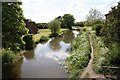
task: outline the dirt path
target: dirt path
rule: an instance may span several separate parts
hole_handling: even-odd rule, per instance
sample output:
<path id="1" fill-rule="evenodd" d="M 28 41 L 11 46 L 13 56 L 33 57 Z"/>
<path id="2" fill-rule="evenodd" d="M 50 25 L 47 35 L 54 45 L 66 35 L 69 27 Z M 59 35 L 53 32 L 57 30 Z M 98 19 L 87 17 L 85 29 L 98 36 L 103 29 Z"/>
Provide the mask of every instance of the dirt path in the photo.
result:
<path id="1" fill-rule="evenodd" d="M 96 74 L 92 68 L 93 65 L 92 64 L 94 56 L 94 52 L 93 54 L 94 50 L 92 44 L 92 40 L 89 34 L 89 38 L 91 47 L 91 58 L 87 66 L 84 70 L 80 76 L 80 78 L 104 78 L 104 76 L 99 74 Z"/>

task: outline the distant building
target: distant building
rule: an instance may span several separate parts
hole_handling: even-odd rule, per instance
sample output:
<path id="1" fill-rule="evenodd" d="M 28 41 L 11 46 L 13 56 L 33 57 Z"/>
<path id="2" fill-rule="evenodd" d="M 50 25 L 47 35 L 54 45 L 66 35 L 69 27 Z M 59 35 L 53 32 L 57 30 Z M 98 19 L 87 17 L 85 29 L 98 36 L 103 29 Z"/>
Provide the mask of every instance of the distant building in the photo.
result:
<path id="1" fill-rule="evenodd" d="M 29 30 L 29 33 L 35 33 L 33 34 L 37 33 L 38 29 L 36 23 L 31 21 L 28 19 L 26 21 L 25 19 L 26 26 Z"/>

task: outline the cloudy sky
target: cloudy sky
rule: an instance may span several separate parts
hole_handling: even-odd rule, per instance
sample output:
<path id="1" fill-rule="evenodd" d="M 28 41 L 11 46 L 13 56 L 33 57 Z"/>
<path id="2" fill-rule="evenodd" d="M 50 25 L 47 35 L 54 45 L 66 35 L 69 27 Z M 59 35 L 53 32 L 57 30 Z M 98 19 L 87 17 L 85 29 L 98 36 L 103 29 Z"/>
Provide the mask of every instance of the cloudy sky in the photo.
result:
<path id="1" fill-rule="evenodd" d="M 52 20 L 58 16 L 62 16 L 67 13 L 74 15 L 74 16 L 77 22 L 78 21 L 84 21 L 86 16 L 91 8 L 95 8 L 102 12 L 104 14 L 108 13 L 108 12 L 112 6 L 114 6 L 118 4 L 116 3 L 120 0 L 20 0 L 24 3 L 23 4 L 22 8 L 24 12 L 24 16 L 28 19 L 30 19 L 38 23 L 41 22 L 48 22 Z"/>

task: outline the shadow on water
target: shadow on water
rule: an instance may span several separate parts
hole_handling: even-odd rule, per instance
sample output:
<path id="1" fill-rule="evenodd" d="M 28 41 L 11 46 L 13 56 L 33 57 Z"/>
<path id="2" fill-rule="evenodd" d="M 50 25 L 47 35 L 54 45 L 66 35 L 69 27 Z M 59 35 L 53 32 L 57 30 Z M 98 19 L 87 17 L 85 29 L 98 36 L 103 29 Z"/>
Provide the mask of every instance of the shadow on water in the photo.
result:
<path id="1" fill-rule="evenodd" d="M 26 51 L 23 56 L 23 59 L 22 59 L 15 64 L 4 65 L 3 68 L 3 74 L 2 76 L 6 78 L 6 77 L 10 77 L 14 78 L 18 77 L 19 78 L 68 78 L 68 74 L 66 73 L 64 67 L 60 65 L 63 64 L 64 64 L 65 59 L 69 56 L 71 55 L 69 54 L 71 45 L 70 44 L 72 40 L 73 40 L 75 36 L 76 37 L 77 34 L 78 36 L 78 32 L 74 31 L 69 31 L 55 38 L 50 38 L 47 42 L 43 44 L 39 43 L 34 50 L 30 51 Z"/>

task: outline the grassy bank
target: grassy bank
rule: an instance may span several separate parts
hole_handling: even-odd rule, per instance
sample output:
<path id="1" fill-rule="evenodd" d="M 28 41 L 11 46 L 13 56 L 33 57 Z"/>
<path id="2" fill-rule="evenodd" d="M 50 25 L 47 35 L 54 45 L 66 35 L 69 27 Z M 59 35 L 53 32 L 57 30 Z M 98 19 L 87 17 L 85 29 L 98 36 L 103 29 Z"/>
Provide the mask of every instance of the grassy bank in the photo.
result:
<path id="1" fill-rule="evenodd" d="M 36 42 L 39 40 L 41 40 L 39 39 L 43 36 L 49 37 L 49 36 L 51 33 L 50 29 L 39 29 L 38 33 L 34 35 L 33 36 L 33 41 Z M 61 30 L 60 28 L 59 34 L 62 34 L 63 30 L 64 31 L 68 29 L 63 28 Z"/>
<path id="2" fill-rule="evenodd" d="M 105 44 L 104 41 L 105 41 L 103 37 L 96 36 L 95 33 L 96 32 L 92 32 L 91 34 L 92 40 L 93 45 L 92 45 L 94 49 L 94 54 L 93 67 L 94 71 L 98 74 L 104 74 L 102 73 L 106 72 L 106 74 L 115 75 L 117 74 L 117 70 L 115 69 L 109 69 L 105 70 L 104 68 L 104 71 L 102 67 L 105 66 L 116 67 L 120 67 L 119 61 L 120 63 L 120 56 L 119 58 L 120 54 L 120 45 L 117 43 L 113 42 Z"/>
<path id="3" fill-rule="evenodd" d="M 93 68 L 96 73 L 102 73 L 102 65 L 105 59 L 105 55 L 108 53 L 108 49 L 104 44 L 104 42 L 101 37 L 96 36 L 95 33 L 96 32 L 91 32 L 91 36 L 93 45 L 92 44 L 93 48 L 94 57 L 93 60 Z"/>
<path id="4" fill-rule="evenodd" d="M 72 44 L 72 48 L 71 55 L 68 59 L 67 57 L 66 64 L 68 68 L 70 78 L 79 78 L 79 75 L 87 65 L 89 61 L 90 57 L 90 54 L 91 50 L 89 40 L 88 33 L 86 32 L 82 32 L 82 34 L 73 40 Z"/>
<path id="5" fill-rule="evenodd" d="M 1 54 L 0 55 L 0 59 L 1 57 L 0 61 L 1 59 L 2 61 L 3 66 L 5 64 L 15 63 L 16 62 L 22 58 L 23 58 L 22 53 L 23 55 L 24 51 L 20 51 L 19 53 L 16 53 L 10 50 L 2 49 L 0 49 Z"/>

